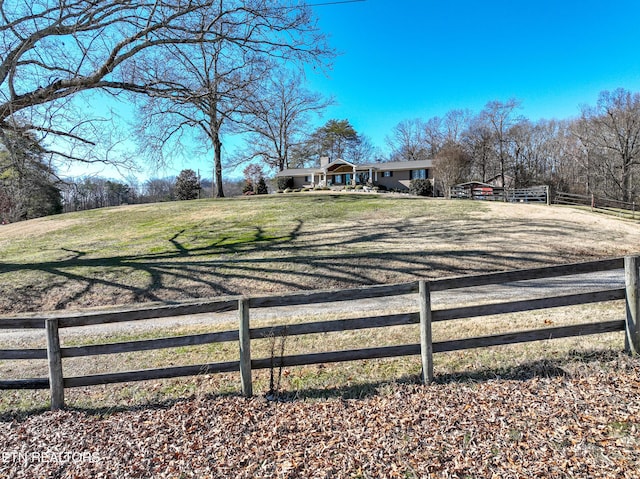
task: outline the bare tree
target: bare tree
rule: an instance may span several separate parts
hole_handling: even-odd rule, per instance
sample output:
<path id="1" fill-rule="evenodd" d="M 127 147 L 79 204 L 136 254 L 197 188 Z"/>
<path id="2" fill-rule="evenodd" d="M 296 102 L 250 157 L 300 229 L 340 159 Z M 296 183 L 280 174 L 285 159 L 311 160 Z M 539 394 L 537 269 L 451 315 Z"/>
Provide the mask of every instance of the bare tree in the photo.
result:
<path id="1" fill-rule="evenodd" d="M 417 118 L 416 119 L 404 120 L 398 123 L 393 129 L 391 135 L 386 138 L 386 142 L 391 149 L 391 159 L 398 161 L 407 161 L 422 160 L 430 158 L 429 146 L 426 137 L 426 124 L 421 120 Z"/>
<path id="2" fill-rule="evenodd" d="M 447 112 L 444 117 L 441 123 L 441 127 L 443 131 L 444 142 L 442 146 L 452 143 L 461 143 L 463 133 L 468 127 L 472 118 L 471 110 L 455 109 Z"/>
<path id="3" fill-rule="evenodd" d="M 174 193 L 174 189 L 176 178 L 163 178 L 165 179 L 154 178 L 146 181 L 144 185 L 144 196 L 146 201 L 154 202 L 171 201 L 175 199 Z"/>
<path id="4" fill-rule="evenodd" d="M 0 1 L 0 131 L 32 131 L 47 139 L 50 150 L 60 158 L 83 161 L 114 161 L 114 157 L 92 151 L 107 129 L 97 125 L 78 102 L 87 98 L 83 93 L 100 91 L 115 95 L 122 91 L 163 96 L 170 85 L 148 76 L 149 59 L 155 59 L 155 66 L 160 65 L 168 46 L 216 45 L 223 41 L 248 51 L 284 57 L 284 49 L 289 49 L 290 57 L 305 57 L 324 50 L 325 43 L 315 28 L 308 8 L 263 0 L 144 0 L 133 2 L 114 0 L 52 0 L 34 3 L 30 0 Z"/>
<path id="5" fill-rule="evenodd" d="M 424 123 L 424 140 L 427 146 L 427 158 L 434 158 L 446 141 L 446 137 L 443 131 L 443 122 L 442 118 L 436 116 L 429 119 Z"/>
<path id="6" fill-rule="evenodd" d="M 601 92 L 596 107 L 583 107 L 582 112 L 582 128 L 576 130 L 586 147 L 600 153 L 607 173 L 607 178 L 611 180 L 619 194 L 617 195 L 622 201 L 631 202 L 638 188 L 633 182 L 633 174 L 640 161 L 640 94 L 630 92 L 621 88 L 612 92 L 606 91 Z"/>
<path id="7" fill-rule="evenodd" d="M 222 170 L 222 136 L 224 129 L 240 111 L 252 83 L 264 72 L 263 64 L 260 60 L 245 56 L 246 63 L 238 64 L 229 61 L 223 52 L 224 41 L 213 45 L 198 45 L 192 48 L 168 48 L 169 53 L 162 63 L 149 70 L 151 76 L 156 76 L 158 83 L 164 84 L 164 91 L 150 97 L 139 108 L 138 136 L 145 151 L 157 161 L 168 163 L 167 158 L 195 143 L 213 149 L 213 168 L 214 196 L 224 197 Z"/>
<path id="8" fill-rule="evenodd" d="M 489 126 L 485 124 L 483 120 L 480 116 L 476 116 L 471 120 L 467 129 L 463 134 L 463 142 L 470 153 L 472 158 L 471 174 L 478 178 L 482 181 L 485 182 L 492 173 L 492 160 L 494 156 L 494 147 L 493 134 Z"/>
<path id="9" fill-rule="evenodd" d="M 259 97 L 257 91 L 276 61 L 283 60 L 308 61 L 321 63 L 332 54 L 313 25 L 309 10 L 303 7 L 287 7 L 283 3 L 265 1 L 243 2 L 219 1 L 216 11 L 201 12 L 198 29 L 203 30 L 208 24 L 218 34 L 219 42 L 194 45 L 175 45 L 168 48 L 169 54 L 160 61 L 155 57 L 147 58 L 147 83 L 156 85 L 154 93 L 143 109 L 141 129 L 151 148 L 157 152 L 191 143 L 191 129 L 199 131 L 213 150 L 215 196 L 223 197 L 222 134 L 237 125 L 251 110 L 252 100 Z M 223 13 L 223 9 L 234 3 L 253 3 L 253 10 L 240 9 L 232 14 Z"/>
<path id="10" fill-rule="evenodd" d="M 303 87 L 301 75 L 280 71 L 267 80 L 263 88 L 258 89 L 254 97 L 250 99 L 246 114 L 243 118 L 243 129 L 247 134 L 245 147 L 240 154 L 244 162 L 259 157 L 266 165 L 279 171 L 293 166 L 291 162 L 292 156 L 309 139 L 308 127 L 311 115 L 316 114 L 320 115 L 325 108 L 333 103 L 333 99 L 325 99 L 322 95 L 307 90 Z"/>
<path id="11" fill-rule="evenodd" d="M 445 196 L 449 197 L 450 188 L 456 184 L 462 181 L 468 176 L 471 163 L 471 157 L 461 144 L 454 142 L 448 142 L 439 151 L 434 160 L 434 181 L 439 183 Z"/>
<path id="12" fill-rule="evenodd" d="M 491 101 L 487 103 L 484 109 L 480 114 L 480 118 L 491 130 L 496 143 L 498 158 L 500 169 L 499 173 L 502 185 L 505 186 L 505 175 L 508 166 L 509 150 L 509 132 L 512 127 L 521 120 L 521 117 L 515 115 L 515 111 L 520 108 L 521 102 L 515 99 L 511 99 L 505 102 L 497 101 Z"/>
<path id="13" fill-rule="evenodd" d="M 194 0 L 183 2 L 175 0 L 160 0 L 133 2 L 124 2 L 112 0 L 92 1 L 79 0 L 70 2 L 59 0 L 34 3 L 29 0 L 0 2 L 0 131 L 35 132 L 47 140 L 51 152 L 61 158 L 84 161 L 111 161 L 106 155 L 98 156 L 92 150 L 105 130 L 88 119 L 86 110 L 76 102 L 84 93 L 97 90 L 115 93 L 125 90 L 144 94 L 154 87 L 139 81 L 136 60 L 141 53 L 157 52 L 169 45 L 217 41 L 217 35 L 209 29 L 196 29 L 190 19 L 194 12 L 210 8 L 216 1 Z"/>

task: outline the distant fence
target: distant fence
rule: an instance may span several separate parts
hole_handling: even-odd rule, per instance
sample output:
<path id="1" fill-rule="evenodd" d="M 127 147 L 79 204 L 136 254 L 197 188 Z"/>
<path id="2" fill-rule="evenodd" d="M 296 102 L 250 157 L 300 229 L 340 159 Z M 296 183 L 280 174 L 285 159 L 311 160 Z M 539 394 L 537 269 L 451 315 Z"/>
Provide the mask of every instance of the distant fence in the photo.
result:
<path id="1" fill-rule="evenodd" d="M 455 186 L 450 188 L 450 198 L 455 199 L 468 199 L 490 201 L 497 201 L 517 203 L 549 203 L 549 187 L 545 185 L 526 188 L 509 189 L 505 188 L 480 186 L 474 187 L 469 187 Z"/>
<path id="2" fill-rule="evenodd" d="M 625 202 L 617 200 L 599 197 L 592 195 L 582 195 L 563 192 L 556 192 L 553 203 L 555 204 L 590 207 L 591 209 L 603 212 L 608 214 L 612 214 L 633 219 L 640 218 L 640 216 L 637 212 L 639 206 L 634 202 Z"/>
<path id="3" fill-rule="evenodd" d="M 640 271 L 640 258 L 629 257 L 599 261 L 497 273 L 350 289 L 301 293 L 267 297 L 238 297 L 194 303 L 169 305 L 114 312 L 95 312 L 71 315 L 0 319 L 0 329 L 40 328 L 46 332 L 47 349 L 0 350 L 0 360 L 47 359 L 49 373 L 47 378 L 0 380 L 0 389 L 50 389 L 52 410 L 64 407 L 64 388 L 196 375 L 200 374 L 239 371 L 243 395 L 252 396 L 252 370 L 413 355 L 421 355 L 424 383 L 430 383 L 433 378 L 433 353 L 620 331 L 626 331 L 625 349 L 634 354 L 640 353 Z M 611 301 L 626 299 L 626 319 L 532 330 L 488 336 L 433 342 L 431 331 L 433 322 Z M 625 288 L 603 290 L 594 292 L 435 310 L 431 309 L 431 292 L 462 288 L 619 269 L 625 267 Z M 61 347 L 59 333 L 60 328 L 74 327 L 238 310 L 238 327 L 228 331 L 125 342 L 68 347 Z M 181 347 L 221 342 L 237 342 L 239 346 L 239 361 L 233 361 L 70 377 L 64 377 L 62 359 L 67 358 Z M 251 341 L 257 339 L 387 327 L 420 323 L 419 343 L 412 344 L 253 359 L 251 355 Z M 250 323 L 250 309 L 356 300 L 416 293 L 416 312 L 253 328 Z"/>

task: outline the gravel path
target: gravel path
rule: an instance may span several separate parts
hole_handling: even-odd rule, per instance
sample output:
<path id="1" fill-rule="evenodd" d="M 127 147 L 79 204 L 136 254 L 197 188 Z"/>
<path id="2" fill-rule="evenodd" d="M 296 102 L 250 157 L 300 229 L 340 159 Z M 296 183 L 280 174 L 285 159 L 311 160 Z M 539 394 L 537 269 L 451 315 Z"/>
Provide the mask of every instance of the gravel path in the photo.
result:
<path id="1" fill-rule="evenodd" d="M 579 293 L 624 287 L 624 270 L 617 270 L 546 279 L 523 281 L 432 293 L 432 303 L 435 310 L 458 305 L 498 302 L 510 299 L 530 299 L 539 297 Z M 79 328 L 63 329 L 63 338 L 83 336 L 108 335 L 118 333 L 141 333 L 155 328 L 168 329 L 189 325 L 204 325 L 214 323 L 234 323 L 237 319 L 237 312 L 217 313 L 213 318 L 210 314 L 203 314 L 101 325 Z M 386 311 L 405 307 L 410 300 L 411 296 L 397 296 L 345 302 L 325 303 L 313 305 L 313 311 L 318 314 L 335 314 L 347 311 L 357 311 L 374 314 L 378 311 Z M 28 344 L 32 347 L 44 341 L 44 336 L 41 330 L 0 330 L 0 346 L 4 348 L 18 348 Z M 297 305 L 290 307 L 254 309 L 250 313 L 253 320 L 273 319 L 298 315 L 306 311 Z"/>

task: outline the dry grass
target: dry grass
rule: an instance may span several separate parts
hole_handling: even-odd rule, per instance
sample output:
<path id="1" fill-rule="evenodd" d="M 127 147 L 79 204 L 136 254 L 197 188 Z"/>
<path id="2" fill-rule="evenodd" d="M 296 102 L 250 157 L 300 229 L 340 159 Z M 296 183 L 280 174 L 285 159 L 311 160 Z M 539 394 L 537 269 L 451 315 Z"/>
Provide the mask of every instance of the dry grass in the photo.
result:
<path id="1" fill-rule="evenodd" d="M 364 195 L 322 195 L 306 194 L 220 201 L 205 200 L 103 209 L 3 226 L 0 242 L 0 313 L 66 309 L 157 301 L 168 301 L 233 294 L 265 294 L 307 289 L 332 288 L 409 281 L 421 277 L 433 278 L 448 275 L 521 268 L 637 253 L 640 235 L 637 224 L 566 208 L 516 204 L 502 204 Z"/>
<path id="2" fill-rule="evenodd" d="M 418 381 L 420 373 L 420 357 L 403 357 L 380 360 L 370 360 L 254 371 L 254 392 L 260 396 L 274 389 L 286 396 L 311 397 L 331 395 L 335 391 L 348 391 L 347 395 L 358 396 L 364 394 L 381 382 Z M 571 338 L 435 354 L 436 381 L 447 381 L 451 378 L 491 377 L 527 373 L 518 368 L 541 361 L 570 361 L 572 357 L 621 350 L 623 346 L 623 333 L 612 333 L 598 336 Z M 96 408 L 118 408 L 124 405 L 149 404 L 192 395 L 239 393 L 239 377 L 236 373 L 211 375 L 203 373 L 200 377 L 67 389 L 66 402 L 73 407 Z M 434 323 L 434 341 L 493 335 L 509 332 L 619 319 L 624 318 L 624 304 L 613 302 Z M 63 368 L 67 377 L 143 369 L 239 360 L 237 343 L 231 342 L 122 354 L 63 359 Z M 252 358 L 257 359 L 310 353 L 419 343 L 419 325 L 411 325 L 353 331 L 270 338 L 252 341 Z M 120 333 L 92 335 L 62 334 L 62 347 L 198 334 L 235 329 L 234 322 L 207 326 L 195 325 L 137 332 L 124 330 Z M 0 411 L 22 411 L 43 407 L 49 400 L 44 392 L 4 391 L 0 393 Z M 285 319 L 265 319 L 252 321 L 252 327 L 338 320 L 360 317 L 362 313 L 355 311 L 343 311 L 338 313 L 314 315 L 303 314 Z M 0 375 L 14 378 L 47 377 L 46 361 L 5 361 L 0 364 Z M 378 315 L 418 311 L 414 305 L 400 310 L 378 311 Z M 29 347 L 43 347 L 40 343 L 32 343 Z"/>
<path id="3" fill-rule="evenodd" d="M 352 195 L 305 195 L 222 201 L 201 201 L 117 208 L 49 218 L 3 228 L 0 279 L 0 306 L 6 311 L 52 309 L 207 296 L 225 293 L 268 293 L 314 288 L 347 287 L 550 264 L 637 252 L 640 236 L 638 225 L 567 208 Z M 379 381 L 416 380 L 420 372 L 419 358 L 412 357 L 254 372 L 256 393 L 266 393 L 278 378 L 280 391 L 305 396 L 346 389 L 357 395 Z M 621 333 L 456 352 L 436 355 L 435 372 L 440 378 L 499 374 L 542 359 L 561 360 L 574 351 L 621 350 Z M 204 375 L 192 378 L 66 390 L 69 404 L 90 407 L 114 407 L 124 404 L 143 404 L 191 394 L 238 392 L 238 378 L 236 374 Z M 620 303 L 451 321 L 434 325 L 435 341 L 575 323 L 588 320 L 622 319 Z M 230 343 L 145 352 L 64 360 L 65 376 L 70 376 L 231 360 L 238 359 L 237 345 Z M 418 343 L 418 326 L 390 328 L 285 338 L 283 354 L 292 354 Z M 192 326 L 147 332 L 125 330 L 106 337 L 104 333 L 62 336 L 63 345 L 112 342 L 222 330 L 236 326 L 235 325 Z M 0 392 L 0 410 L 28 410 L 47 403 L 46 392 Z M 0 365 L 2 378 L 46 377 L 46 361 L 3 361 Z M 254 359 L 282 353 L 280 340 L 259 340 L 252 344 Z M 361 315 L 357 311 L 292 318 L 294 322 L 341 319 Z M 44 337 L 9 345 L 0 339 L 0 347 L 44 347 Z M 252 326 L 270 325 L 276 320 L 262 320 Z"/>

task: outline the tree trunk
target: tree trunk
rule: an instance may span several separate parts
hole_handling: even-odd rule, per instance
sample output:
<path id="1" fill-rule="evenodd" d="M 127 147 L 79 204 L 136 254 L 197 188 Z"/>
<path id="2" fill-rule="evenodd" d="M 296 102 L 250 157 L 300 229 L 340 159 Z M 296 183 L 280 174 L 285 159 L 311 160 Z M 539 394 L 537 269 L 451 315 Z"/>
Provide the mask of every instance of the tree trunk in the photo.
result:
<path id="1" fill-rule="evenodd" d="M 216 131 L 214 134 L 213 146 L 214 144 L 214 182 L 215 186 L 214 191 L 214 197 L 220 198 L 224 197 L 222 174 L 221 153 L 222 144 L 220 140 L 219 136 Z"/>
<path id="2" fill-rule="evenodd" d="M 632 191 L 633 187 L 631 179 L 632 179 L 632 172 L 631 161 L 627 159 L 623 158 L 622 177 L 622 189 L 623 187 L 622 196 L 622 202 L 632 202 Z"/>

